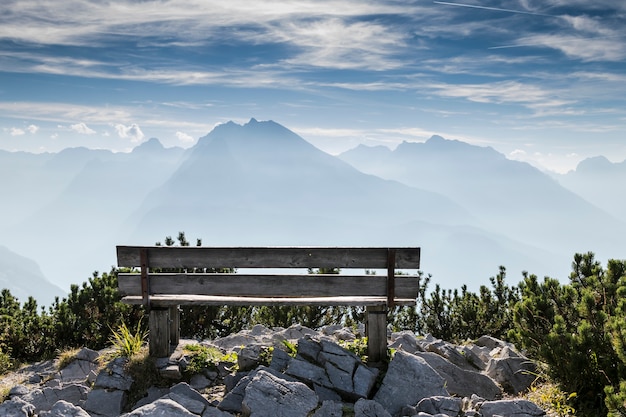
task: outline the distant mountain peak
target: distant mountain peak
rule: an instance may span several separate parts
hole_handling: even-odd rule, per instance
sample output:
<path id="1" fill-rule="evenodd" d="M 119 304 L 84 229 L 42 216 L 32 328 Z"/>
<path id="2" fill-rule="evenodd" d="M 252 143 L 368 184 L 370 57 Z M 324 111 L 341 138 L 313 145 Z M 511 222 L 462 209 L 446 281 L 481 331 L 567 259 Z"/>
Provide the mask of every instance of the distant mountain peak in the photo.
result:
<path id="1" fill-rule="evenodd" d="M 133 153 L 156 152 L 164 150 L 162 143 L 156 138 L 151 138 L 147 141 L 142 143 L 133 149 L 132 152 Z"/>
<path id="2" fill-rule="evenodd" d="M 427 140 L 427 142 L 432 142 L 436 143 L 438 142 L 442 142 L 449 141 L 441 136 L 437 135 L 432 135 L 430 139 Z"/>
<path id="3" fill-rule="evenodd" d="M 579 173 L 583 172 L 588 173 L 601 172 L 605 172 L 609 171 L 613 168 L 613 164 L 604 156 L 596 156 L 594 157 L 586 158 L 578 164 L 575 171 Z"/>

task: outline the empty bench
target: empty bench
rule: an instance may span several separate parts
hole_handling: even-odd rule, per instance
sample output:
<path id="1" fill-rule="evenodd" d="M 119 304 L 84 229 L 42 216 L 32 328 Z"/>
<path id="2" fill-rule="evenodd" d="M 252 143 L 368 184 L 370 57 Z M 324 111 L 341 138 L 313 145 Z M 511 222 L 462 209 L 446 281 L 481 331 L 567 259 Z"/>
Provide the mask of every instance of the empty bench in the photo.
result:
<path id="1" fill-rule="evenodd" d="M 180 336 L 179 317 L 179 306 L 188 305 L 223 306 L 229 305 L 252 306 L 366 306 L 366 333 L 368 337 L 368 362 L 381 362 L 387 356 L 387 311 L 395 305 L 415 305 L 419 286 L 417 271 L 420 266 L 420 248 L 350 247 L 223 247 L 117 246 L 118 268 L 136 268 L 137 272 L 118 274 L 118 287 L 124 303 L 135 305 L 144 305 L 149 313 L 149 350 L 151 356 L 162 357 L 170 355 L 170 344 L 178 345 Z M 360 274 L 345 273 L 337 274 L 310 274 L 299 270 L 322 269 L 359 270 Z M 205 272 L 224 268 L 243 269 L 245 273 L 219 273 Z M 416 270 L 411 274 L 397 274 L 398 270 Z M 384 273 L 368 274 L 365 270 L 380 270 Z M 152 272 L 161 270 L 174 270 L 183 272 Z"/>

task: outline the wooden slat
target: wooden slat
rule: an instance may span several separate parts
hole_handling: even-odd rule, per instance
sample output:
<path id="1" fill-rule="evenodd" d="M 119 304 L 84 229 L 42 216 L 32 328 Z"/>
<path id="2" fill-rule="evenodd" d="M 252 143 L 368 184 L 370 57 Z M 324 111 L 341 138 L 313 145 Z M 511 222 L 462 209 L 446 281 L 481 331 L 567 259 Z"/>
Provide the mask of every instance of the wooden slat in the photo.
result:
<path id="1" fill-rule="evenodd" d="M 305 306 L 309 305 L 322 306 L 385 306 L 387 301 L 386 297 L 302 297 L 298 298 L 252 297 L 216 296 L 184 295 L 156 295 L 151 297 L 151 306 L 195 305 L 220 306 L 228 305 L 249 306 L 277 306 L 281 305 L 298 306 Z M 127 296 L 122 298 L 122 302 L 129 304 L 141 304 L 142 300 L 140 296 Z M 395 305 L 415 305 L 416 299 L 401 299 L 395 298 Z"/>
<path id="2" fill-rule="evenodd" d="M 245 296 L 272 297 L 330 297 L 338 295 L 349 296 L 387 296 L 387 277 L 374 275 L 338 275 L 334 274 L 282 275 L 267 275 L 194 273 L 190 274 L 158 273 L 160 274 L 150 274 L 150 297 L 161 294 Z M 417 298 L 418 280 L 417 276 L 402 275 L 395 277 L 394 298 Z M 142 295 L 141 274 L 119 273 L 118 278 L 118 287 L 122 295 Z"/>
<path id="3" fill-rule="evenodd" d="M 140 263 L 139 253 L 142 248 L 147 248 L 150 268 L 342 268 L 365 269 L 386 269 L 388 248 L 348 247 L 183 247 L 151 246 L 117 246 L 118 267 L 138 267 Z M 393 248 L 396 252 L 396 269 L 420 269 L 420 248 L 414 247 L 403 248 Z"/>

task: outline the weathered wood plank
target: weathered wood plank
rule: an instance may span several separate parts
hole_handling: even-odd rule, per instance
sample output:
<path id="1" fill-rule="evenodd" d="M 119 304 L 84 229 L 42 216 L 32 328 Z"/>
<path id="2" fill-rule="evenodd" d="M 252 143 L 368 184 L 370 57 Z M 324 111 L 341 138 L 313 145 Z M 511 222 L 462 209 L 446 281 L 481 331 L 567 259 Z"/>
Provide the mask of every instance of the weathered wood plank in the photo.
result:
<path id="1" fill-rule="evenodd" d="M 305 306 L 309 305 L 320 306 L 374 306 L 378 305 L 382 306 L 386 305 L 387 297 L 347 297 L 343 296 L 329 297 L 310 297 L 288 298 L 266 297 L 245 297 L 197 295 L 155 295 L 150 298 L 152 306 L 198 305 L 217 306 L 231 305 L 246 306 L 277 306 L 281 305 L 298 306 Z M 141 296 L 127 296 L 122 298 L 123 303 L 137 305 L 143 304 Z M 401 299 L 395 298 L 395 305 L 415 305 L 417 299 Z"/>
<path id="2" fill-rule="evenodd" d="M 169 356 L 170 350 L 170 337 L 169 308 L 154 308 L 150 310 L 149 317 L 149 352 L 151 356 L 158 357 L 165 357 Z"/>
<path id="3" fill-rule="evenodd" d="M 178 247 L 156 246 L 117 246 L 118 267 L 140 267 L 140 248 L 147 249 L 149 267 L 154 268 L 340 268 L 387 269 L 388 248 L 352 247 Z M 414 247 L 396 248 L 396 269 L 420 269 L 420 248 Z"/>
<path id="4" fill-rule="evenodd" d="M 368 364 L 381 363 L 385 361 L 387 357 L 387 320 L 386 322 L 387 307 L 383 305 L 384 306 L 368 306 L 366 309 L 366 334 L 368 338 Z"/>
<path id="5" fill-rule="evenodd" d="M 165 274 L 150 274 L 150 293 L 151 299 L 158 294 L 248 296 L 269 297 L 327 297 L 339 295 L 348 296 L 387 296 L 387 276 L 367 275 L 339 275 L 335 274 L 281 275 L 217 274 Z M 395 298 L 415 298 L 418 290 L 418 277 L 403 275 L 395 278 Z M 118 275 L 118 287 L 122 295 L 142 295 L 141 275 L 123 273 Z"/>

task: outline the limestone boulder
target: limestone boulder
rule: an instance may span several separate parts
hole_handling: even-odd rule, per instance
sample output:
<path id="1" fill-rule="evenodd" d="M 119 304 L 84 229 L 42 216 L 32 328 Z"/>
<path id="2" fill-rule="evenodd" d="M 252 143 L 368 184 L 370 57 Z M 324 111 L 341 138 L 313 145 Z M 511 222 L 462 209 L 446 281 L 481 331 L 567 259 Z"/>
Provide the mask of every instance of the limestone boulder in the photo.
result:
<path id="1" fill-rule="evenodd" d="M 245 394 L 242 405 L 242 412 L 244 416 L 257 417 L 273 416 L 278 417 L 305 417 L 318 406 L 318 398 L 314 391 L 304 384 L 299 382 L 288 381 L 280 378 L 267 371 L 259 371 L 256 375 L 248 384 L 245 390 Z"/>
<path id="2" fill-rule="evenodd" d="M 397 351 L 390 363 L 380 388 L 373 399 L 382 405 L 390 414 L 395 415 L 406 405 L 414 405 L 424 398 L 435 396 L 450 396 L 445 387 L 445 381 L 423 358 L 401 351 Z"/>

